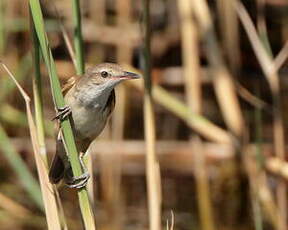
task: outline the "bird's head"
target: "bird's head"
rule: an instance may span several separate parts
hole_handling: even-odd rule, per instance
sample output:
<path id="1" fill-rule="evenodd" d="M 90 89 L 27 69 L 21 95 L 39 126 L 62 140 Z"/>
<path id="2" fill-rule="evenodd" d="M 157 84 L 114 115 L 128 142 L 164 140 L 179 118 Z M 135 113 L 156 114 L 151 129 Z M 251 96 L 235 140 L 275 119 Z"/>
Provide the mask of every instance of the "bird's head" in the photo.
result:
<path id="1" fill-rule="evenodd" d="M 116 64 L 110 63 L 102 63 L 104 64 L 99 64 L 95 66 L 90 68 L 86 70 L 86 75 L 93 84 L 106 86 L 107 87 L 114 87 L 121 82 L 125 80 L 136 79 L 141 78 L 138 74 L 126 71 L 122 69 L 122 67 Z"/>

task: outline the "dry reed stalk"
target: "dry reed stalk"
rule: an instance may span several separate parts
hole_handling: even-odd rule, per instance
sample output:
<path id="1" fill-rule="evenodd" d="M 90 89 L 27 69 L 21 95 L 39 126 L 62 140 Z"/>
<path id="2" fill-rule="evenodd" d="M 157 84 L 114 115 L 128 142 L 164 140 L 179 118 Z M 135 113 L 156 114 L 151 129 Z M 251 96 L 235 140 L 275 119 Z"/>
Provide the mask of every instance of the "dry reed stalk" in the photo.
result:
<path id="1" fill-rule="evenodd" d="M 256 196 L 259 200 L 268 219 L 275 229 L 279 229 L 278 211 L 271 192 L 269 189 L 269 185 L 268 185 L 266 173 L 262 170 L 259 167 L 258 163 L 252 155 L 250 151 L 246 149 L 245 151 L 244 149 L 244 164 L 246 168 L 249 181 L 249 183 L 251 187 L 252 196 Z"/>
<path id="2" fill-rule="evenodd" d="M 238 72 L 240 65 L 240 57 L 239 34 L 239 27 L 236 13 L 233 9 L 233 2 L 236 0 L 218 0 L 217 3 L 218 15 L 217 15 L 220 21 L 220 26 L 222 38 L 222 45 L 227 58 L 226 59 L 233 74 L 239 73 Z"/>
<path id="3" fill-rule="evenodd" d="M 265 17 L 265 8 L 266 0 L 256 0 L 257 8 L 257 18 L 256 25 L 259 36 L 266 50 L 266 53 L 267 51 L 272 58 L 272 51 L 270 45 L 268 36 L 267 31 L 267 27 Z M 235 2 L 234 3 L 235 5 Z"/>
<path id="4" fill-rule="evenodd" d="M 30 98 L 19 84 L 13 75 L 4 63 L 1 63 L 3 67 L 13 81 L 16 85 L 24 100 L 25 100 L 26 110 L 29 127 L 30 134 L 33 150 L 34 156 L 36 163 L 39 178 L 44 205 L 48 229 L 53 230 L 61 230 L 61 226 L 58 214 L 58 210 L 56 201 L 55 197 L 53 193 L 53 186 L 49 181 L 47 169 L 45 163 L 39 153 L 41 153 L 41 150 L 39 142 L 37 130 L 34 122 L 32 113 L 30 105 Z"/>
<path id="5" fill-rule="evenodd" d="M 45 141 L 45 127 L 43 110 L 43 106 L 42 83 L 40 66 L 41 66 L 40 58 L 41 54 L 40 49 L 39 42 L 33 26 L 32 27 L 33 45 L 34 75 L 32 85 L 33 83 L 33 92 L 35 112 L 35 121 L 37 132 L 37 136 L 39 144 L 40 150 L 39 154 L 40 154 L 45 164 L 46 168 L 48 168 L 48 162 L 47 151 Z M 59 209 L 54 210 L 54 218 L 57 218 L 59 221 L 62 220 L 63 228 L 67 230 L 67 225 L 63 209 L 56 186 L 48 186 L 53 188 L 53 191 L 50 192 L 54 194 L 53 200 L 50 201 L 56 202 L 56 204 Z M 32 19 L 30 18 L 31 25 L 33 25 Z"/>
<path id="6" fill-rule="evenodd" d="M 232 78 L 229 73 L 225 65 L 223 60 L 215 33 L 211 16 L 206 0 L 192 0 L 192 8 L 196 18 L 199 23 L 201 33 L 205 42 L 206 53 L 209 62 L 213 70 L 214 76 L 213 80 L 216 95 L 222 112 L 226 123 L 234 135 L 239 137 L 243 134 L 244 121 L 238 99 L 236 93 L 234 84 Z"/>
<path id="7" fill-rule="evenodd" d="M 143 23 L 144 32 L 143 57 L 144 79 L 144 85 L 145 89 L 144 96 L 144 124 L 146 147 L 146 172 L 147 190 L 148 198 L 149 220 L 149 230 L 161 230 L 161 186 L 160 167 L 156 156 L 155 145 L 156 141 L 155 126 L 155 121 L 153 103 L 152 95 L 151 64 L 151 39 L 150 16 L 150 0 L 142 0 L 143 4 Z"/>
<path id="8" fill-rule="evenodd" d="M 252 21 L 247 12 L 243 4 L 237 1 L 235 5 L 236 10 L 239 17 L 247 34 L 255 54 L 257 58 L 267 80 L 269 84 L 271 90 L 273 101 L 273 129 L 274 141 L 275 153 L 278 158 L 285 161 L 285 142 L 284 135 L 283 118 L 282 116 L 281 105 L 280 86 L 279 77 L 274 65 L 275 62 L 272 59 L 269 53 L 261 41 L 257 33 Z M 283 230 L 287 229 L 287 187 L 285 181 L 280 179 L 277 188 L 277 199 L 279 211 L 279 220 L 278 229 Z"/>
<path id="9" fill-rule="evenodd" d="M 285 44 L 281 50 L 275 58 L 274 61 L 274 65 L 275 71 L 278 71 L 287 59 L 288 55 L 288 41 L 286 41 Z"/>
<path id="10" fill-rule="evenodd" d="M 201 78 L 199 54 L 199 43 L 198 32 L 194 21 L 192 18 L 192 6 L 191 1 L 179 0 L 178 5 L 179 13 L 181 21 L 182 49 L 182 57 L 184 66 L 183 73 L 185 81 L 184 85 L 185 85 L 186 100 L 192 112 L 200 114 L 202 109 L 201 84 Z"/>
<path id="11" fill-rule="evenodd" d="M 266 160 L 265 165 L 266 169 L 270 172 L 274 174 L 282 177 L 286 180 L 288 180 L 288 164 L 287 162 L 282 160 L 277 157 L 273 157 Z"/>
<path id="12" fill-rule="evenodd" d="M 199 49 L 198 51 L 199 44 L 198 35 L 195 23 L 192 16 L 192 6 L 191 1 L 179 0 L 178 5 L 179 13 L 181 21 L 182 47 L 182 54 L 184 66 L 185 90 L 186 96 L 186 100 L 191 111 L 196 114 L 201 114 L 202 101 L 201 92 L 201 75 L 200 70 Z M 203 230 L 213 230 L 215 229 L 210 198 L 209 191 L 209 184 L 207 175 L 206 158 L 203 152 L 201 139 L 197 135 L 193 135 L 192 140 L 192 146 L 195 151 L 193 158 L 193 162 L 196 182 L 197 194 L 198 199 L 197 199 L 201 225 Z"/>

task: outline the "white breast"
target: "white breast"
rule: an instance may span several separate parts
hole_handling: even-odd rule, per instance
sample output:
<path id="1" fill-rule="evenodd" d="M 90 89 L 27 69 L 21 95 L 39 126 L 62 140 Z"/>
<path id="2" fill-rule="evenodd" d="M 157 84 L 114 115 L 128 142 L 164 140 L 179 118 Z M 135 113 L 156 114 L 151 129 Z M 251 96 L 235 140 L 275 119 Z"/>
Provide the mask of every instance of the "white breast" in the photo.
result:
<path id="1" fill-rule="evenodd" d="M 76 100 L 72 97 L 67 97 L 68 93 L 65 98 L 67 105 L 71 107 L 74 124 L 75 134 L 77 139 L 82 139 L 86 138 L 93 139 L 97 137 L 101 133 L 105 126 L 108 117 L 103 108 L 103 104 L 105 101 L 103 97 L 95 98 L 93 100 L 87 96 L 87 101 L 91 102 L 88 104 L 80 100 Z"/>

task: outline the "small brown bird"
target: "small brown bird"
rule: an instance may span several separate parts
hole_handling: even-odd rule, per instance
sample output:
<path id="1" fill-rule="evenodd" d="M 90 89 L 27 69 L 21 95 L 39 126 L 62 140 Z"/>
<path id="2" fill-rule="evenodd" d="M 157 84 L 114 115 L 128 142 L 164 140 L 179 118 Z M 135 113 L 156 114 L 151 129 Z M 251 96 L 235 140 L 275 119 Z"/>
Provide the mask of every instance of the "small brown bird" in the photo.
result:
<path id="1" fill-rule="evenodd" d="M 115 106 L 115 96 L 114 87 L 124 80 L 135 79 L 139 78 L 140 76 L 134 73 L 124 71 L 118 64 L 104 63 L 88 69 L 83 76 L 75 76 L 70 78 L 64 86 L 62 91 L 65 95 L 64 99 L 67 105 L 63 108 L 61 108 L 55 118 L 62 120 L 68 118 L 71 113 L 72 115 L 72 127 L 78 152 L 80 153 L 80 162 L 85 173 L 79 177 L 75 178 L 72 173 L 70 162 L 66 153 L 60 130 L 58 135 L 56 147 L 56 153 L 52 162 L 49 173 L 50 182 L 56 184 L 62 179 L 70 187 L 80 188 L 86 185 L 89 178 L 89 175 L 83 163 L 82 158 L 93 140 L 101 133 L 104 128 L 107 121 Z"/>

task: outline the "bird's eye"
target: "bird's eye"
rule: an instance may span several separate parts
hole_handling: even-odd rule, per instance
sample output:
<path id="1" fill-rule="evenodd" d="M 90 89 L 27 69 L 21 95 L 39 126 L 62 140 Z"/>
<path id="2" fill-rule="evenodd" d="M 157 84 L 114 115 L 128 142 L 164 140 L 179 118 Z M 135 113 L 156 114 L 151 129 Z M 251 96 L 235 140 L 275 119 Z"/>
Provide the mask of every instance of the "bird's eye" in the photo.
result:
<path id="1" fill-rule="evenodd" d="M 102 77 L 105 78 L 108 76 L 108 72 L 104 71 L 102 71 L 101 74 Z"/>

